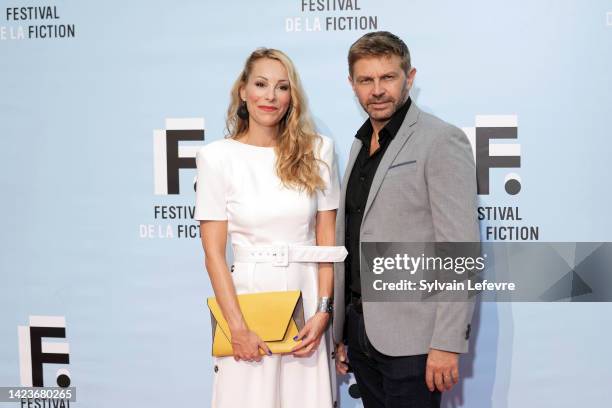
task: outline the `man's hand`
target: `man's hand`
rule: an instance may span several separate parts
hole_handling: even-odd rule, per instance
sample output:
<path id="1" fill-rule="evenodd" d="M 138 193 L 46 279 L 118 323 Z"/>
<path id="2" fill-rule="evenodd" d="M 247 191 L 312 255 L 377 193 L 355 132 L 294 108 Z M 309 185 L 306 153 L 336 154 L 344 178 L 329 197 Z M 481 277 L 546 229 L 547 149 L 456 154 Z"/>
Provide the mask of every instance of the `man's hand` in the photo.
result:
<path id="1" fill-rule="evenodd" d="M 341 341 L 336 347 L 335 357 L 335 361 L 336 369 L 337 373 L 341 375 L 347 375 L 349 367 L 348 364 L 348 358 L 344 344 Z"/>
<path id="2" fill-rule="evenodd" d="M 441 392 L 449 390 L 458 382 L 459 378 L 458 357 L 458 353 L 444 351 L 435 349 L 430 349 L 427 360 L 426 369 L 426 383 L 430 391 L 433 392 L 436 388 Z"/>

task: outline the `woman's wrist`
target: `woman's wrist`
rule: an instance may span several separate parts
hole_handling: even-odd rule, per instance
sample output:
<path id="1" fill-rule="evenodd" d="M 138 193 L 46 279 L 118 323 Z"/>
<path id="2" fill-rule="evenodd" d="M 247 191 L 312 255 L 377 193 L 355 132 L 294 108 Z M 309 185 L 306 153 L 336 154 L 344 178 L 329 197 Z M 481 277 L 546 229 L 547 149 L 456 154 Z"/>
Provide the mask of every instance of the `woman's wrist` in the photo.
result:
<path id="1" fill-rule="evenodd" d="M 318 299 L 316 311 L 329 314 L 333 313 L 333 298 L 330 296 L 320 296 Z"/>
<path id="2" fill-rule="evenodd" d="M 244 320 L 245 319 L 240 319 L 242 320 L 233 324 L 229 322 L 228 323 L 230 331 L 230 332 L 233 335 L 231 336 L 243 334 L 249 331 L 249 329 Z"/>
<path id="3" fill-rule="evenodd" d="M 322 323 L 323 332 L 328 327 L 331 321 L 331 315 L 330 313 L 322 312 L 317 311 L 313 317 L 317 319 L 318 321 Z"/>

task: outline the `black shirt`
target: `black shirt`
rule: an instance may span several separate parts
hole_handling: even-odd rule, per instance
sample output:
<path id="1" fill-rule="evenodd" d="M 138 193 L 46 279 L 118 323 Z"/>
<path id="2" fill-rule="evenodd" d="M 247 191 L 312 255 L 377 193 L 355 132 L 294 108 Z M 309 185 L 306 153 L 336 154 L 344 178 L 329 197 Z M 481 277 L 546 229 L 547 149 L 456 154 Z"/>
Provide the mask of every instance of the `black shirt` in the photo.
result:
<path id="1" fill-rule="evenodd" d="M 348 253 L 345 263 L 347 296 L 345 298 L 349 302 L 351 291 L 357 296 L 361 296 L 359 255 L 359 237 L 363 214 L 373 179 L 380 162 L 386 151 L 388 146 L 399 130 L 411 105 L 411 101 L 409 97 L 406 102 L 394 113 L 387 124 L 379 132 L 379 148 L 370 156 L 370 146 L 373 128 L 369 119 L 361 126 L 355 137 L 362 141 L 362 147 L 352 169 L 347 186 L 345 201 L 346 215 L 345 242 Z"/>

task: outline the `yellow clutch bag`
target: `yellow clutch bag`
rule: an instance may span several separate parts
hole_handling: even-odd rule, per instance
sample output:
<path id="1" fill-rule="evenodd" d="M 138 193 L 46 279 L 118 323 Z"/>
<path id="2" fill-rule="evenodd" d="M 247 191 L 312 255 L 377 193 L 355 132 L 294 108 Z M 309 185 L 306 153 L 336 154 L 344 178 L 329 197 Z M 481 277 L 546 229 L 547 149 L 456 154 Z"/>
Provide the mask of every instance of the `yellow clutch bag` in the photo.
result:
<path id="1" fill-rule="evenodd" d="M 268 346 L 273 353 L 287 353 L 300 342 L 292 340 L 304 325 L 304 317 L 301 291 L 284 291 L 282 292 L 267 292 L 237 295 L 238 301 L 245 320 L 250 330 L 256 333 Z M 206 300 L 211 313 L 213 339 L 212 344 L 212 355 L 219 357 L 232 355 L 231 336 L 228 325 L 215 298 L 211 297 Z M 262 349 L 259 353 L 264 354 Z"/>

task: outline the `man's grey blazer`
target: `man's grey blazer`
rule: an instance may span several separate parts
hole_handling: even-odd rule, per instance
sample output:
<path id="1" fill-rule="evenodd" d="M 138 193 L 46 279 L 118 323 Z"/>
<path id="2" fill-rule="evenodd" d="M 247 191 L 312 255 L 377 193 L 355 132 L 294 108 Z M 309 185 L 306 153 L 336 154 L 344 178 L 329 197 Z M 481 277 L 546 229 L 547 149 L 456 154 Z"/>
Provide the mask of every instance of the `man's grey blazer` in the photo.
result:
<path id="1" fill-rule="evenodd" d="M 461 130 L 419 109 L 413 101 L 398 132 L 389 145 L 374 176 L 364 210 L 359 242 L 479 242 L 479 229 L 476 213 L 477 198 L 475 165 L 469 140 Z M 429 353 L 430 348 L 461 353 L 467 352 L 471 318 L 475 303 L 468 302 L 363 302 L 363 310 L 367 336 L 373 346 L 381 353 L 392 356 L 403 356 Z M 345 316 L 345 268 L 343 262 L 334 265 L 334 301 L 333 332 L 335 343 L 342 341 Z M 337 215 L 336 234 L 337 245 L 345 245 L 345 201 L 348 180 L 362 144 L 357 137 L 352 146 L 342 184 L 340 204 Z M 361 256 L 352 255 L 352 259 L 359 260 Z"/>

